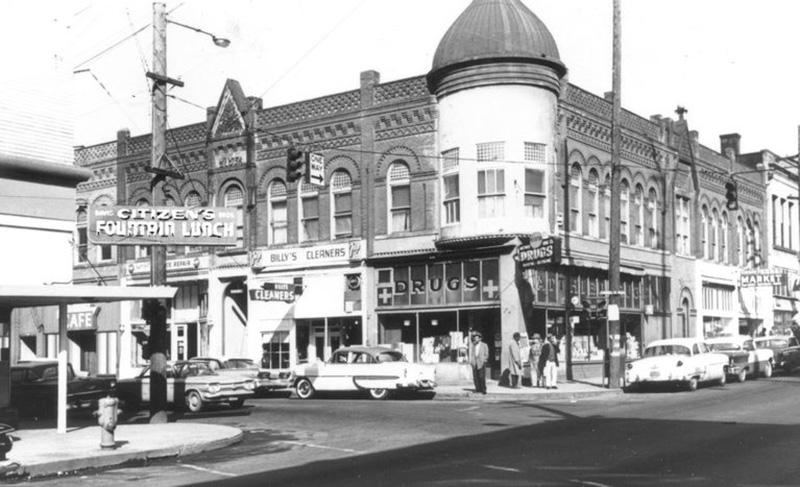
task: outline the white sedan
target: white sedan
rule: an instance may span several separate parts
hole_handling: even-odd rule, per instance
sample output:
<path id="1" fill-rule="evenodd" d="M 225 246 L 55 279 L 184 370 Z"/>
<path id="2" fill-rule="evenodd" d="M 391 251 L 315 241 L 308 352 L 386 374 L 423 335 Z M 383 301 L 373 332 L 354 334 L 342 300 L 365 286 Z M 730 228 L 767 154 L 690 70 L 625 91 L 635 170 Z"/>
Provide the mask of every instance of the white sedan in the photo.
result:
<path id="1" fill-rule="evenodd" d="M 401 352 L 385 347 L 350 346 L 338 349 L 332 355 L 329 361 L 298 366 L 295 371 L 295 388 L 297 396 L 302 399 L 311 399 L 317 391 L 367 391 L 372 398 L 378 400 L 386 399 L 393 391 L 403 390 L 416 391 L 433 390 L 435 386 L 434 367 L 420 364 L 409 363 Z"/>
<path id="2" fill-rule="evenodd" d="M 695 391 L 701 382 L 714 382 L 720 386 L 725 385 L 728 362 L 728 357 L 722 354 L 712 352 L 701 339 L 689 338 L 676 338 L 653 341 L 645 348 L 643 358 L 628 364 L 626 372 L 626 389 L 633 389 L 648 385 L 673 384 L 683 385 L 690 391 Z"/>

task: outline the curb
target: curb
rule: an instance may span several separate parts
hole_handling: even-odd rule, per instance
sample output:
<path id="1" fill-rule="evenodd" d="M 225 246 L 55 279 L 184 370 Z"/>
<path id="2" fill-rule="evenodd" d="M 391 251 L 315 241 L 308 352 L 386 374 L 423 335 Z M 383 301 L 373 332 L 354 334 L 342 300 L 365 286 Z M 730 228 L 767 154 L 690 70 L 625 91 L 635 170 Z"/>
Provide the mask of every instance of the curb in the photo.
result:
<path id="1" fill-rule="evenodd" d="M 99 455 L 40 462 L 29 463 L 13 458 L 13 449 L 7 461 L 0 463 L 0 481 L 4 480 L 24 478 L 32 478 L 61 475 L 65 473 L 89 469 L 100 469 L 120 465 L 132 461 L 189 455 L 223 448 L 241 442 L 244 433 L 239 429 L 230 427 L 223 427 L 232 430 L 230 435 L 203 442 L 182 443 L 167 447 L 125 451 L 117 451 Z"/>

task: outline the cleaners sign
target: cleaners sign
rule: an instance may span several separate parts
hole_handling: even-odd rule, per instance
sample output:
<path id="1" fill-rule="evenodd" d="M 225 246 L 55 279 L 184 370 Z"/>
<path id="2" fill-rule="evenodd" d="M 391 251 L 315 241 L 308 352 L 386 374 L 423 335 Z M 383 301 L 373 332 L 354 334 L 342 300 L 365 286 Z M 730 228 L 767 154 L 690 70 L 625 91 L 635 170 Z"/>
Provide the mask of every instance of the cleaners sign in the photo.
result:
<path id="1" fill-rule="evenodd" d="M 250 299 L 256 301 L 282 301 L 287 303 L 291 303 L 295 301 L 294 284 L 284 283 L 279 283 L 263 282 L 261 289 L 249 289 Z"/>
<path id="2" fill-rule="evenodd" d="M 115 206 L 91 207 L 89 215 L 88 237 L 91 242 L 97 244 L 128 245 L 181 245 L 204 246 L 236 246 L 236 218 L 238 209 L 219 207 L 208 207 L 186 208 L 179 207 Z"/>

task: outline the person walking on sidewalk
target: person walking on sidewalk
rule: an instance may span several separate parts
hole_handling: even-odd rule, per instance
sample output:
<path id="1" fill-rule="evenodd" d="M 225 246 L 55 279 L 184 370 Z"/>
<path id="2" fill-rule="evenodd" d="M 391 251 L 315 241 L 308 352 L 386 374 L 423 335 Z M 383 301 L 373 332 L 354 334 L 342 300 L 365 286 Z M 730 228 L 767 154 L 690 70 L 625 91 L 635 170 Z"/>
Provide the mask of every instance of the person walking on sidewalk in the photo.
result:
<path id="1" fill-rule="evenodd" d="M 472 334 L 472 348 L 470 356 L 470 364 L 473 370 L 473 377 L 476 393 L 481 393 L 485 395 L 487 391 L 486 386 L 486 366 L 489 355 L 488 345 L 482 341 L 482 335 L 479 331 Z"/>
<path id="2" fill-rule="evenodd" d="M 520 376 L 523 370 L 522 366 L 520 345 L 519 342 L 521 337 L 520 333 L 516 332 L 513 335 L 513 340 L 509 346 L 509 358 L 510 384 L 511 388 L 517 389 L 521 388 Z"/>
<path id="3" fill-rule="evenodd" d="M 537 333 L 535 333 L 531 340 L 529 355 L 529 360 L 531 372 L 531 387 L 542 387 L 542 370 L 539 364 L 539 359 L 541 354 L 542 346 L 541 336 Z"/>
<path id="4" fill-rule="evenodd" d="M 558 349 L 556 339 L 554 335 L 548 335 L 547 340 L 543 346 L 539 361 L 543 370 L 543 375 L 544 385 L 546 389 L 556 389 L 557 376 L 557 372 L 559 364 L 558 357 Z"/>

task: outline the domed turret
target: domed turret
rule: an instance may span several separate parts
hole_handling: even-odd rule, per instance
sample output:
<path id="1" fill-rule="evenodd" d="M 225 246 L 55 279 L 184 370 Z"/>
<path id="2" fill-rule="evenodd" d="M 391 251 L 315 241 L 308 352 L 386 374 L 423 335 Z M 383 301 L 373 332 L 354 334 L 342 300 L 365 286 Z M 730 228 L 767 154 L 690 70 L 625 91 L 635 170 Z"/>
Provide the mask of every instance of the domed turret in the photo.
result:
<path id="1" fill-rule="evenodd" d="M 519 0 L 474 0 L 451 26 L 440 42 L 435 54 L 431 70 L 428 75 L 428 82 L 431 92 L 439 95 L 458 90 L 489 84 L 530 84 L 546 88 L 559 93 L 559 81 L 566 72 L 566 68 L 561 61 L 555 40 L 543 22 Z"/>

